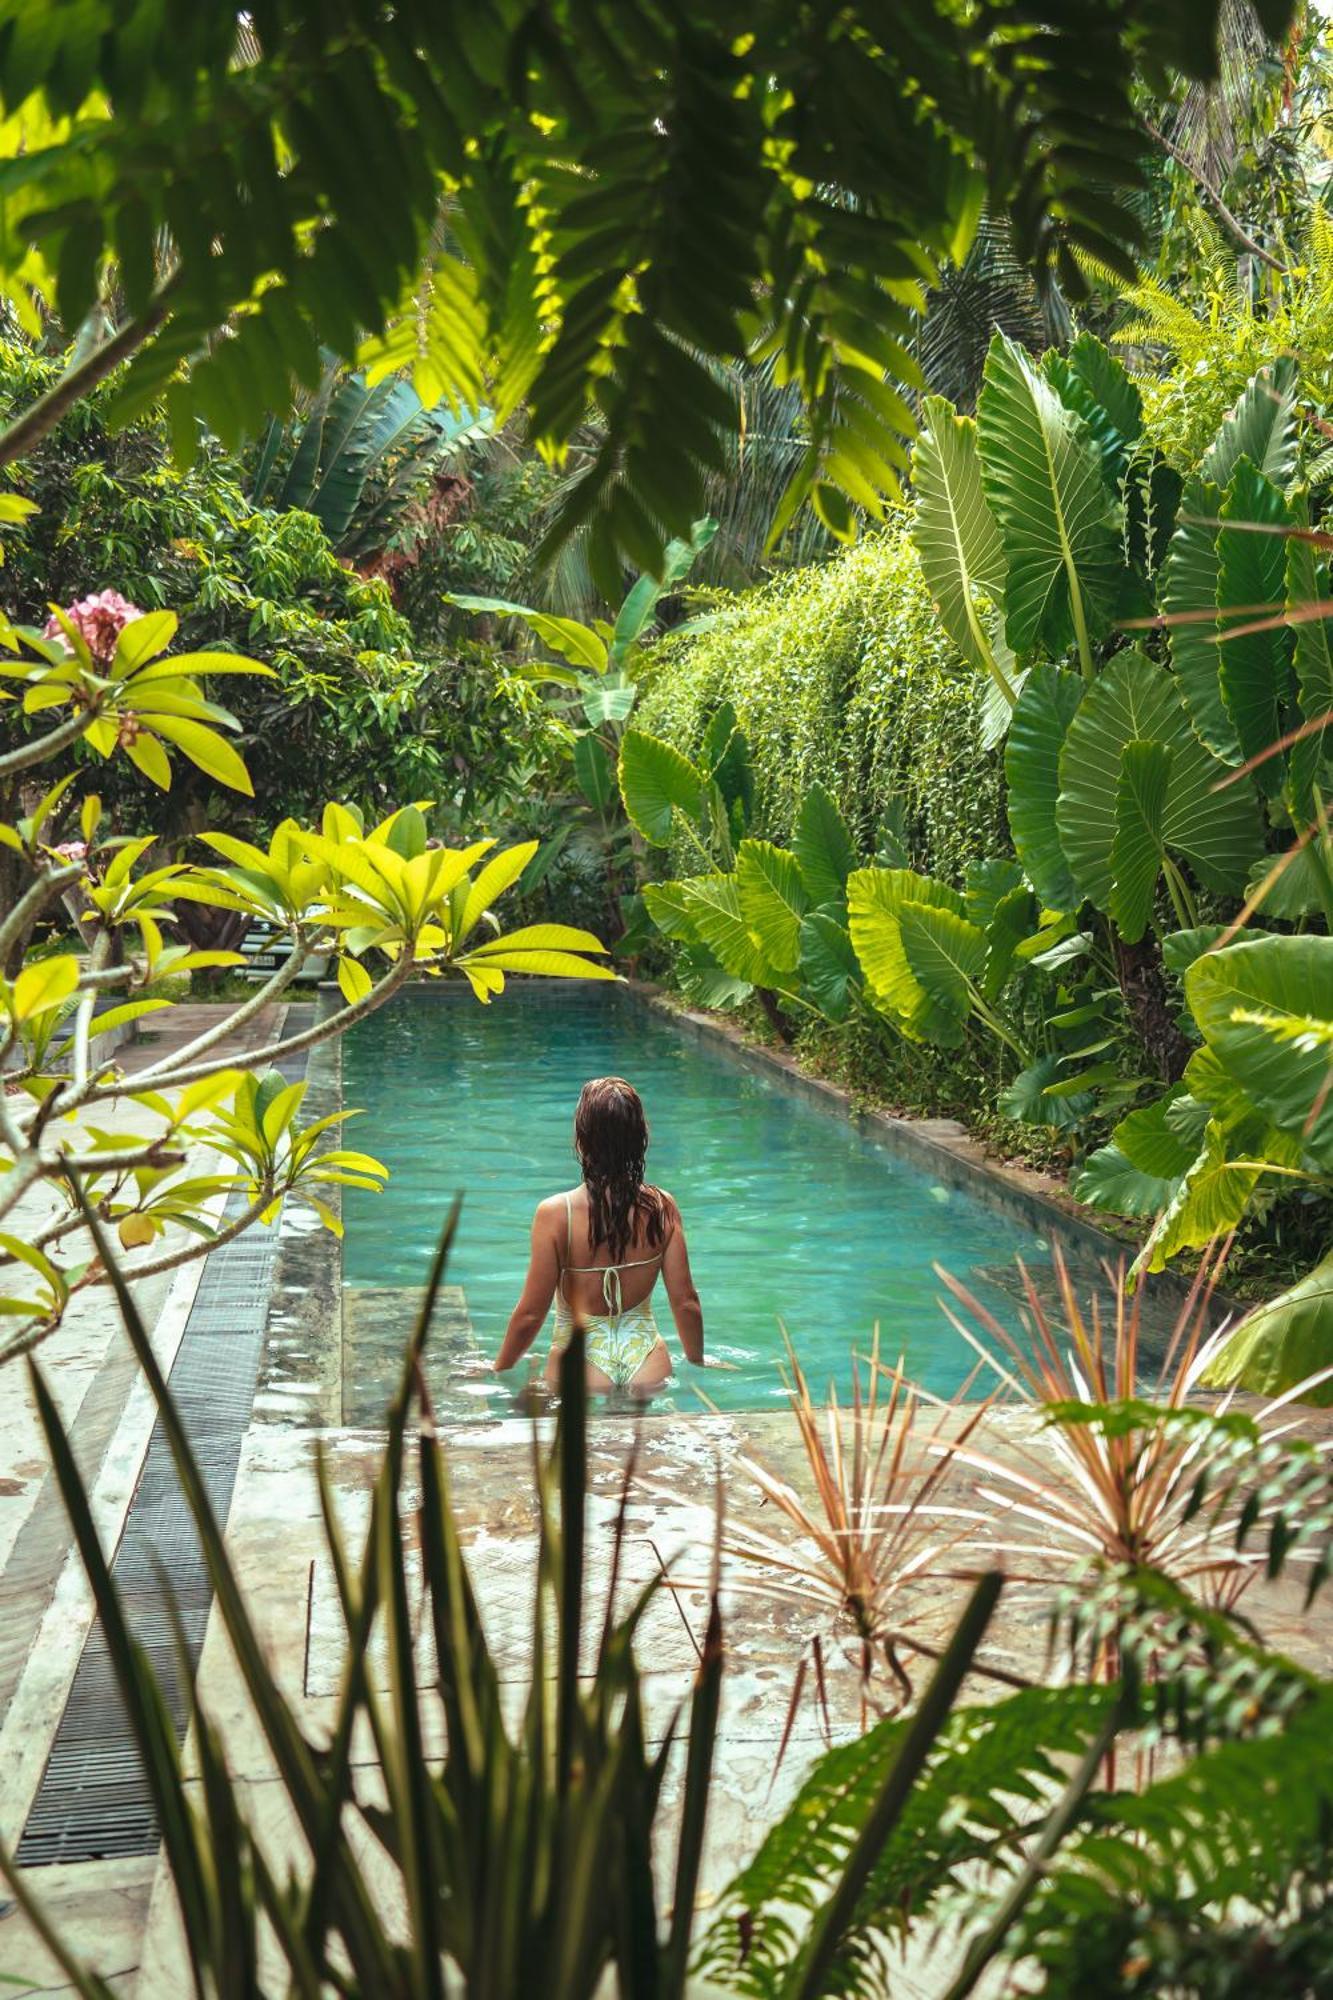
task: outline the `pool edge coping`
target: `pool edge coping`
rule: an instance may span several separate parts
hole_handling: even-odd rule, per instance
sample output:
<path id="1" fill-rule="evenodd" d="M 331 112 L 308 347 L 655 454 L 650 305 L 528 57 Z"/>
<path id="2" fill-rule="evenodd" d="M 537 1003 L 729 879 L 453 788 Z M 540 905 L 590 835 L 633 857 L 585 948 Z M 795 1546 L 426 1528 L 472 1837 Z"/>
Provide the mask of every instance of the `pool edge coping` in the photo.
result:
<path id="1" fill-rule="evenodd" d="M 1121 1238 L 1094 1220 L 1037 1169 L 1011 1166 L 993 1157 L 984 1144 L 959 1120 L 909 1117 L 882 1110 L 858 1107 L 847 1088 L 808 1073 L 794 1055 L 750 1040 L 740 1028 L 712 1014 L 692 1008 L 652 982 L 629 979 L 624 985 L 642 1004 L 703 1040 L 723 1046 L 754 1073 L 770 1076 L 855 1127 L 879 1139 L 902 1158 L 928 1168 L 937 1177 L 1054 1236 L 1073 1237 L 1114 1265 L 1132 1258 L 1138 1246 L 1132 1237 Z M 1238 1322 L 1254 1305 L 1217 1289 L 1206 1300 L 1208 1327 Z M 1191 1296 L 1192 1280 L 1169 1267 L 1151 1275 L 1151 1285 L 1183 1306 Z"/>
<path id="2" fill-rule="evenodd" d="M 637 1004 L 730 1059 L 882 1143 L 897 1156 L 1052 1238 L 1071 1240 L 1115 1266 L 1131 1257 L 1136 1246 L 1071 1208 L 1032 1169 L 1012 1167 L 994 1159 L 960 1121 L 919 1119 L 857 1106 L 844 1087 L 807 1073 L 795 1057 L 751 1041 L 734 1024 L 683 1004 L 651 982 L 625 978 L 620 987 Z M 319 1427 L 343 1422 L 343 1244 L 323 1228 L 280 1237 L 270 1300 L 270 1317 L 253 1414 L 255 1421 Z M 344 1109 L 342 1039 L 335 1036 L 312 1052 L 312 1084 L 318 1074 L 320 1109 Z M 301 1323 L 301 1348 L 322 1350 L 319 1366 L 309 1375 L 285 1385 L 274 1363 L 290 1348 L 290 1314 L 295 1300 Z M 1252 1307 L 1248 1303 L 1216 1291 L 1206 1305 L 1209 1329 L 1235 1322 Z M 1179 1308 L 1190 1298 L 1191 1280 L 1169 1268 L 1151 1277 L 1154 1292 Z M 342 997 L 334 982 L 322 982 L 317 994 L 318 1019 L 341 1007 Z M 465 988 L 441 984 L 423 990 L 429 1000 L 464 1002 Z M 582 980 L 543 979 L 542 989 L 586 987 Z M 323 1192 L 341 1197 L 341 1190 L 330 1186 Z"/>

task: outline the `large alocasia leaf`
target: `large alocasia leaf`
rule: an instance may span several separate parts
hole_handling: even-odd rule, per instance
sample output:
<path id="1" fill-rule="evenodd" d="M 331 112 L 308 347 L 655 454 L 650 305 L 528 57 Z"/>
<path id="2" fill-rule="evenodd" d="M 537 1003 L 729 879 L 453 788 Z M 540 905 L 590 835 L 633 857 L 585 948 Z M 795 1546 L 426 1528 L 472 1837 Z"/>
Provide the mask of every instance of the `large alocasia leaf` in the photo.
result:
<path id="1" fill-rule="evenodd" d="M 686 884 L 679 882 L 645 884 L 642 893 L 644 904 L 657 929 L 665 936 L 678 941 L 697 940 Z"/>
<path id="2" fill-rule="evenodd" d="M 1303 1150 L 1333 1170 L 1333 937 L 1312 935 L 1267 938 L 1226 948 L 1198 959 L 1185 974 L 1185 995 L 1206 1042 L 1227 1072 L 1280 1131 L 1300 1141 Z"/>
<path id="3" fill-rule="evenodd" d="M 1201 1248 L 1228 1234 L 1240 1221 L 1263 1171 L 1254 1161 L 1254 1133 L 1245 1128 L 1232 1132 L 1214 1120 L 1206 1127 L 1202 1147 L 1166 1205 L 1134 1266 L 1135 1271 L 1159 1272 L 1173 1256 L 1184 1250 Z"/>
<path id="4" fill-rule="evenodd" d="M 764 840 L 744 840 L 737 853 L 735 877 L 741 913 L 765 963 L 781 974 L 794 971 L 800 959 L 800 925 L 808 904 L 795 855 Z"/>
<path id="5" fill-rule="evenodd" d="M 1298 370 L 1294 357 L 1283 357 L 1257 371 L 1199 463 L 1198 477 L 1225 489 L 1243 456 L 1281 490 L 1290 483 L 1296 464 L 1295 396 Z"/>
<path id="6" fill-rule="evenodd" d="M 1239 1386 L 1267 1397 L 1280 1394 L 1327 1368 L 1333 1360 L 1333 1257 L 1331 1253 L 1298 1284 L 1249 1313 L 1212 1359 L 1201 1380 L 1209 1387 Z M 1323 1405 L 1333 1404 L 1333 1380 L 1310 1387 L 1302 1400 Z"/>
<path id="7" fill-rule="evenodd" d="M 947 1015 L 964 1024 L 972 1008 L 974 991 L 986 963 L 986 937 L 976 927 L 950 910 L 931 905 L 906 903 L 900 910 L 898 920 L 903 954 L 913 977 L 931 1004 L 932 1011 Z"/>
<path id="8" fill-rule="evenodd" d="M 1061 846 L 1055 815 L 1059 791 L 1059 755 L 1068 729 L 1086 688 L 1079 676 L 1045 664 L 1030 671 L 1015 709 L 1005 750 L 1008 819 L 1015 847 L 1031 882 L 1046 908 L 1061 911 L 1076 910 L 1082 899 Z"/>
<path id="9" fill-rule="evenodd" d="M 996 1106 L 1000 1113 L 1019 1122 L 1048 1127 L 1055 1130 L 1070 1130 L 1079 1126 L 1092 1107 L 1093 1098 L 1085 1093 L 1070 1097 L 1053 1088 L 1063 1082 L 1067 1074 L 1057 1053 L 1048 1050 L 1019 1073 L 999 1096 Z"/>
<path id="10" fill-rule="evenodd" d="M 812 906 L 845 906 L 846 879 L 857 863 L 856 849 L 849 830 L 833 797 L 820 783 L 813 783 L 803 799 L 792 847 L 807 896 Z"/>
<path id="11" fill-rule="evenodd" d="M 1239 636 L 1225 636 L 1217 648 L 1220 691 L 1244 760 L 1270 748 L 1287 729 L 1288 709 L 1295 691 L 1291 666 L 1293 634 L 1283 620 L 1286 600 L 1286 537 L 1275 531 L 1294 524 L 1281 492 L 1242 457 L 1220 511 L 1224 524 L 1218 536 L 1217 601 L 1223 635 L 1241 629 Z M 1257 767 L 1255 775 L 1262 789 L 1274 794 L 1282 785 L 1282 759 L 1273 756 Z"/>
<path id="12" fill-rule="evenodd" d="M 670 844 L 674 811 L 678 810 L 691 820 L 697 817 L 702 807 L 703 779 L 694 764 L 671 745 L 642 731 L 629 729 L 621 741 L 618 782 L 629 819 L 644 838 L 657 846 Z"/>
<path id="13" fill-rule="evenodd" d="M 1121 361 L 1094 335 L 1085 331 L 1063 352 L 1052 348 L 1042 359 L 1042 371 L 1055 387 L 1063 402 L 1086 423 L 1102 455 L 1103 469 L 1113 488 L 1119 486 L 1131 448 L 1142 433 L 1142 405 L 1140 392 Z"/>
<path id="14" fill-rule="evenodd" d="M 1182 1133 L 1175 1114 L 1189 1093 L 1183 1085 L 1176 1084 L 1152 1103 L 1129 1112 L 1113 1130 L 1112 1141 L 1128 1161 L 1142 1172 L 1157 1177 L 1173 1186 L 1191 1167 L 1198 1153 L 1201 1133 L 1190 1136 Z"/>
<path id="15" fill-rule="evenodd" d="M 1157 1175 L 1135 1166 L 1113 1141 L 1094 1150 L 1085 1161 L 1074 1181 L 1072 1190 L 1077 1198 L 1092 1207 L 1129 1218 L 1151 1218 L 1159 1214 L 1177 1192 L 1180 1177 Z"/>
<path id="16" fill-rule="evenodd" d="M 1302 713 L 1309 722 L 1333 713 L 1333 620 L 1322 617 L 1300 621 L 1294 628 L 1295 667 Z M 1330 587 L 1329 568 L 1318 562 L 1312 545 L 1295 537 L 1286 542 L 1288 604 L 1294 607 L 1328 602 Z M 1333 746 L 1333 723 L 1321 735 L 1326 755 Z"/>
<path id="17" fill-rule="evenodd" d="M 1019 947 L 1038 934 L 1040 908 L 1034 893 L 1024 884 L 1009 891 L 997 904 L 985 929 L 986 958 L 981 987 L 986 1000 L 996 1000 L 1006 984 L 1015 963 Z"/>
<path id="18" fill-rule="evenodd" d="M 1164 859 L 1163 822 L 1173 755 L 1172 748 L 1159 742 L 1133 740 L 1122 751 L 1115 805 L 1116 828 L 1110 858 L 1112 885 L 1108 911 L 1125 941 L 1133 943 L 1141 938 L 1151 918 L 1156 887 Z"/>
<path id="19" fill-rule="evenodd" d="M 706 946 L 698 942 L 685 944 L 676 955 L 674 968 L 676 979 L 683 997 L 692 1005 L 708 1009 L 726 1009 L 741 1005 L 754 991 L 751 981 L 737 978 L 726 972 Z"/>
<path id="20" fill-rule="evenodd" d="M 803 919 L 800 933 L 801 953 L 800 970 L 803 981 L 810 995 L 828 1019 L 837 1022 L 847 1019 L 862 984 L 861 968 L 847 928 L 825 909 L 811 912 Z"/>
<path id="21" fill-rule="evenodd" d="M 734 875 L 720 873 L 688 879 L 680 884 L 684 910 L 698 939 L 709 949 L 726 973 L 735 979 L 771 987 L 780 975 L 768 964 L 745 922 Z"/>
<path id="22" fill-rule="evenodd" d="M 1159 830 L 1164 847 L 1186 858 L 1205 884 L 1220 890 L 1239 891 L 1262 840 L 1255 803 L 1243 786 L 1215 789 L 1226 771 L 1195 736 L 1174 678 L 1132 647 L 1117 655 L 1085 695 L 1067 731 L 1059 761 L 1060 789 L 1055 816 L 1062 848 L 1078 887 L 1100 908 L 1109 910 L 1115 884 L 1112 856 L 1119 827 L 1120 773 L 1125 746 L 1132 742 L 1157 743 L 1171 751 L 1171 765 Z"/>
<path id="23" fill-rule="evenodd" d="M 991 923 L 1004 899 L 1023 885 L 1023 871 L 1019 865 L 1007 857 L 991 857 L 971 864 L 965 873 L 965 912 L 970 922 L 985 930 Z"/>
<path id="24" fill-rule="evenodd" d="M 1219 648 L 1217 644 L 1218 542 L 1222 489 L 1193 476 L 1185 486 L 1160 582 L 1160 606 L 1168 618 L 1172 661 L 1194 724 L 1205 744 L 1226 762 L 1240 763 L 1241 755 L 1235 728 L 1223 699 L 1219 677 Z"/>
<path id="25" fill-rule="evenodd" d="M 974 962 L 978 972 L 984 962 L 984 936 L 966 921 L 963 899 L 948 886 L 905 869 L 868 868 L 855 871 L 848 880 L 849 931 L 875 1005 L 893 1017 L 908 1037 L 954 1047 L 962 1043 L 968 1006 L 958 1007 L 960 962 Z M 948 938 L 920 920 L 931 911 L 953 920 Z M 906 945 L 902 918 L 911 913 L 911 956 Z M 931 983 L 927 986 L 918 974 L 924 968 Z"/>
<path id="26" fill-rule="evenodd" d="M 1213 949 L 1230 927 L 1215 923 L 1169 933 L 1162 940 L 1163 963 L 1168 971 L 1181 977 L 1197 959 Z M 1242 927 L 1233 933 L 1231 942 L 1242 943 L 1270 935 L 1256 928 Z"/>
<path id="27" fill-rule="evenodd" d="M 958 415 L 944 398 L 926 397 L 923 407 L 923 423 L 913 455 L 913 487 L 917 503 L 912 532 L 923 575 L 944 629 L 974 666 L 990 675 L 998 686 L 1003 682 L 977 592 L 1002 603 L 1007 567 L 999 531 L 983 492 L 974 420 Z"/>
<path id="28" fill-rule="evenodd" d="M 997 333 L 988 354 L 978 412 L 983 489 L 1000 529 L 1008 570 L 1005 598 L 1006 638 L 1017 653 L 1039 645 L 1058 655 L 1077 642 L 1085 673 L 1092 670 L 1091 644 L 1110 628 L 1124 574 L 1121 550 L 1121 510 L 1103 476 L 1100 452 L 1085 422 L 1071 411 L 1018 345 Z"/>

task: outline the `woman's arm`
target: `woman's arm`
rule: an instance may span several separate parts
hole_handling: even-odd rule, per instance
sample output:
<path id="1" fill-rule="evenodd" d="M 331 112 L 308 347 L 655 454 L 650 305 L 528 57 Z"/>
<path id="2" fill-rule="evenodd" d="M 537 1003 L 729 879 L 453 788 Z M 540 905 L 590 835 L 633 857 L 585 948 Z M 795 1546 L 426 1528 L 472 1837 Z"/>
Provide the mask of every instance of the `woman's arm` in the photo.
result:
<path id="1" fill-rule="evenodd" d="M 513 1367 L 526 1353 L 537 1337 L 548 1313 L 559 1277 L 559 1260 L 556 1237 L 551 1217 L 551 1203 L 545 1202 L 538 1205 L 533 1220 L 529 1268 L 521 1297 L 512 1314 L 501 1349 L 493 1365 L 496 1372 L 503 1372 Z"/>
<path id="2" fill-rule="evenodd" d="M 704 1329 L 701 1303 L 691 1274 L 683 1225 L 677 1210 L 674 1225 L 663 1253 L 662 1274 L 681 1346 L 687 1360 L 696 1365 L 704 1363 Z"/>

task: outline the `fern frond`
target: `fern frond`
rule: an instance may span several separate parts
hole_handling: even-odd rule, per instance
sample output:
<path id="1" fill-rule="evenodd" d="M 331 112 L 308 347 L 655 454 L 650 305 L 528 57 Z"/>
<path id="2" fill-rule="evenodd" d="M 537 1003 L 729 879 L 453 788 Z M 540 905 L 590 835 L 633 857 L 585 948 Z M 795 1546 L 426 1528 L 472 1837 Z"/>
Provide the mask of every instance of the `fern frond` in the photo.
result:
<path id="1" fill-rule="evenodd" d="M 1082 1825 L 1054 1860 L 1008 1943 L 1013 1956 L 1030 1955 L 1051 1972 L 1071 1962 L 1081 1927 L 1105 1921 L 1128 1903 L 1164 1902 L 1222 1920 L 1234 1904 L 1278 1914 L 1286 1907 L 1295 1880 L 1307 1870 L 1328 1881 L 1330 1817 L 1333 1813 L 1333 1763 L 1327 1753 L 1333 1718 L 1333 1690 L 1325 1689 L 1301 1708 L 1281 1733 L 1221 1744 L 1139 1793 L 1115 1792 L 1091 1797 Z"/>
<path id="2" fill-rule="evenodd" d="M 1126 297 L 1138 316 L 1123 324 L 1114 335 L 1116 342 L 1124 344 L 1161 346 L 1171 351 L 1182 367 L 1187 367 L 1209 351 L 1214 337 L 1209 327 L 1186 305 L 1155 280 L 1148 279 L 1127 290 Z"/>
<path id="3" fill-rule="evenodd" d="M 1083 1754 L 1098 1734 L 1118 1699 L 1115 1689 L 1074 1686 L 1056 1689 L 1029 1689 L 990 1707 L 958 1709 L 941 1735 L 911 1800 L 876 1862 L 850 1931 L 824 1986 L 828 1995 L 857 1996 L 886 1992 L 890 1938 L 957 1884 L 960 1870 L 995 1864 L 1014 1853 L 1025 1831 L 1059 1789 L 1062 1761 Z M 800 1948 L 804 1927 L 792 1918 L 811 1913 L 826 1900 L 911 1722 L 895 1718 L 878 1725 L 854 1743 L 838 1746 L 819 1761 L 788 1813 L 771 1830 L 753 1861 L 728 1887 L 700 1947 L 696 1969 L 734 1992 L 766 1998 L 779 1993 Z"/>

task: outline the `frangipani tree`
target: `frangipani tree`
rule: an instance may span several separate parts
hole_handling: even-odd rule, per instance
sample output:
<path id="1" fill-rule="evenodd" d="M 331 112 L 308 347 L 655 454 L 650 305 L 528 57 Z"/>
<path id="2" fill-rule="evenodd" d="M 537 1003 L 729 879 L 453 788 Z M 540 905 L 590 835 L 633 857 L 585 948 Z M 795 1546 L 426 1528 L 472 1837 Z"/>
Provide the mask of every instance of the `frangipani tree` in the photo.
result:
<path id="1" fill-rule="evenodd" d="M 303 1080 L 288 1081 L 277 1066 L 377 1009 L 414 977 L 463 976 L 482 1002 L 502 992 L 509 974 L 613 978 L 591 933 L 552 923 L 503 933 L 492 907 L 534 857 L 534 841 L 496 852 L 491 839 L 450 850 L 430 840 L 422 806 L 409 805 L 369 828 L 352 805 L 329 804 L 318 827 L 282 821 L 265 848 L 222 834 L 203 835 L 212 859 L 153 864 L 153 835 L 128 838 L 108 830 L 96 792 L 83 789 L 87 761 L 62 774 L 28 813 L 0 825 L 0 840 L 19 863 L 26 884 L 0 922 L 0 1038 L 0 1312 L 9 1324 L 0 1359 L 29 1348 L 57 1326 L 72 1296 L 109 1275 L 87 1246 L 87 1212 L 115 1226 L 132 1278 L 173 1269 L 259 1221 L 271 1221 L 288 1194 L 307 1201 L 330 1229 L 340 1225 L 322 1196 L 332 1184 L 380 1188 L 387 1172 L 372 1155 L 328 1142 L 350 1111 L 302 1123 Z M 111 592 L 54 615 L 47 633 L 17 632 L 0 672 L 28 717 L 61 718 L 0 752 L 0 784 L 12 789 L 44 765 L 85 748 L 97 760 L 124 753 L 160 787 L 170 785 L 172 754 L 184 755 L 226 786 L 251 790 L 229 713 L 204 693 L 205 676 L 269 671 L 233 654 L 166 655 L 176 626 L 170 613 L 142 616 Z M 113 1031 L 172 1007 L 182 974 L 245 962 L 238 952 L 193 950 L 168 936 L 184 900 L 260 917 L 286 936 L 290 955 L 245 1001 L 171 1052 L 127 1077 L 107 1040 Z M 222 1045 L 279 1000 L 314 954 L 332 954 L 347 1007 L 303 1032 L 279 1035 L 238 1058 Z M 63 901 L 77 910 L 78 943 L 46 952 L 24 948 Z M 54 1196 L 34 1226 L 15 1212 L 43 1190 Z M 60 820 L 77 805 L 78 841 L 57 841 Z M 169 1226 L 190 1232 L 183 1246 L 160 1247 Z M 218 1155 L 216 1169 L 197 1171 L 199 1148 Z M 227 1196 L 242 1198 L 224 1224 L 219 1214 Z M 131 1114 L 108 1126 L 109 1110 Z"/>

